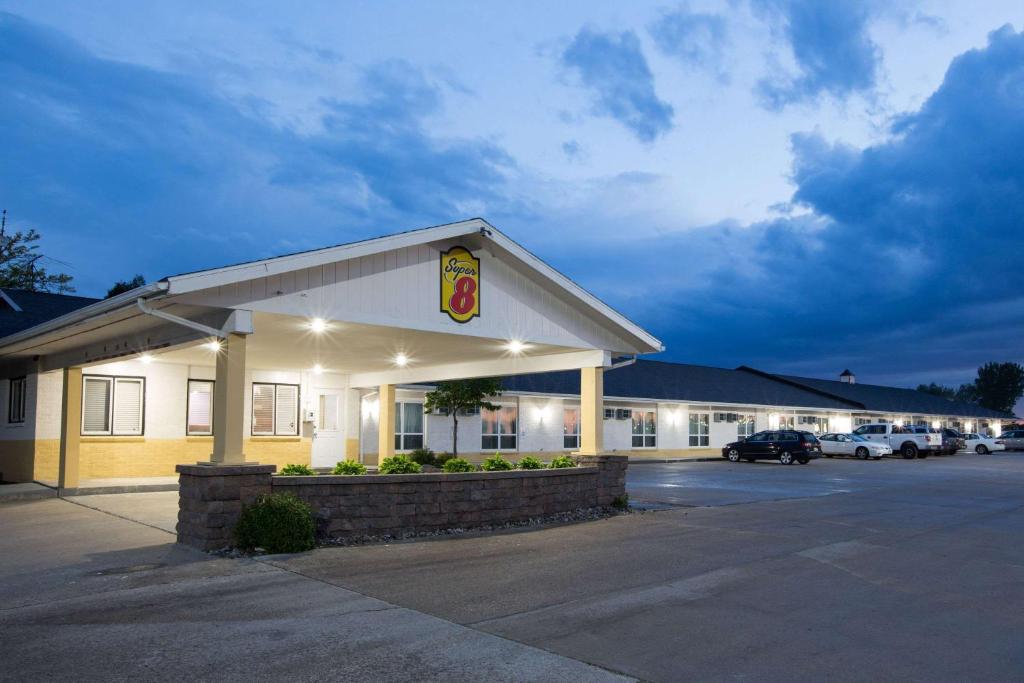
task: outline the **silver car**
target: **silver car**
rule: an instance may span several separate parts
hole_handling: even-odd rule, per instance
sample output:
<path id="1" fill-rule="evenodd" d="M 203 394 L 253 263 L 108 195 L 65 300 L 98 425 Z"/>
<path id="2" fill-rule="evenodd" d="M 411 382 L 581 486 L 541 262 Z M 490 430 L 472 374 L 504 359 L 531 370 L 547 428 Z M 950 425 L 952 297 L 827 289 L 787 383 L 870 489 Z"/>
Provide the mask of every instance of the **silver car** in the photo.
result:
<path id="1" fill-rule="evenodd" d="M 1004 432 L 998 437 L 1004 444 L 1006 450 L 1024 450 L 1024 430 L 1009 430 L 1011 431 Z"/>

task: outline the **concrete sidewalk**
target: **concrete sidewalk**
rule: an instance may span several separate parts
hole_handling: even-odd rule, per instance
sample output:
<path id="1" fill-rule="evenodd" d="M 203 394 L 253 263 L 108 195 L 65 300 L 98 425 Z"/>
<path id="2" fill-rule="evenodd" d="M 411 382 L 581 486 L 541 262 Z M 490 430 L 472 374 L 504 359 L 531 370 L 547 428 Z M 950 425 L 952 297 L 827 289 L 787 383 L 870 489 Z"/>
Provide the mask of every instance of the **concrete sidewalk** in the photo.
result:
<path id="1" fill-rule="evenodd" d="M 0 681 L 72 679 L 77 681 L 144 680 L 184 680 L 495 681 L 623 681 L 634 680 L 564 657 L 379 600 L 257 560 L 216 558 L 173 543 L 171 534 L 60 499 L 2 506 L 0 514 L 0 638 L 5 652 Z"/>

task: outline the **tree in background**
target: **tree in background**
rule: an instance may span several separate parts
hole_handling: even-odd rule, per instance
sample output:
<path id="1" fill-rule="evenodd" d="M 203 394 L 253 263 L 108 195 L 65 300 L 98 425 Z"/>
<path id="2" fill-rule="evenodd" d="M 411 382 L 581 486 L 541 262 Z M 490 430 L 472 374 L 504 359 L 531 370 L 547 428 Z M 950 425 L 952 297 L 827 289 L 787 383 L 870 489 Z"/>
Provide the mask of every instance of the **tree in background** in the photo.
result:
<path id="1" fill-rule="evenodd" d="M 978 403 L 978 396 L 977 389 L 974 382 L 963 384 L 956 390 L 955 400 L 968 403 Z"/>
<path id="2" fill-rule="evenodd" d="M 424 412 L 429 413 L 437 409 L 447 412 L 453 420 L 452 435 L 452 454 L 457 457 L 458 414 L 460 410 L 469 411 L 480 409 L 495 410 L 499 407 L 487 402 L 487 398 L 501 396 L 501 382 L 497 379 L 489 378 L 441 381 L 434 390 L 427 393 L 424 399 Z"/>
<path id="3" fill-rule="evenodd" d="M 1018 363 L 1008 362 L 999 363 L 995 362 L 989 362 L 979 368 L 974 384 L 979 404 L 989 409 L 1006 412 L 1012 412 L 1015 405 L 1024 393 L 1024 366 Z"/>
<path id="4" fill-rule="evenodd" d="M 64 273 L 49 273 L 40 265 L 40 261 L 46 257 L 38 251 L 40 247 L 37 243 L 41 236 L 32 228 L 25 232 L 20 231 L 8 232 L 6 225 L 6 209 L 0 218 L 0 288 L 22 289 L 32 291 L 52 291 L 60 293 L 74 292 L 74 288 L 71 284 L 72 276 Z"/>
<path id="5" fill-rule="evenodd" d="M 953 388 L 933 382 L 927 385 L 923 384 L 918 385 L 917 390 L 921 392 L 929 394 L 950 400 L 956 399 L 957 395 L 957 390 Z"/>
<path id="6" fill-rule="evenodd" d="M 105 298 L 110 298 L 117 295 L 131 290 L 146 284 L 145 279 L 141 274 L 137 274 L 131 280 L 117 281 L 108 291 Z"/>

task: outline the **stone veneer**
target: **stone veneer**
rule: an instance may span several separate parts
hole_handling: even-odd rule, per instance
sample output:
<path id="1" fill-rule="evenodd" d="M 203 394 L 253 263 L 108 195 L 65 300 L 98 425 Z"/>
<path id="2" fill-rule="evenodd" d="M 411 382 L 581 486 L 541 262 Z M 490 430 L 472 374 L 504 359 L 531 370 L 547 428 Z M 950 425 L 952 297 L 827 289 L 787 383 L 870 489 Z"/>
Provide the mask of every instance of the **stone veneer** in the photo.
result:
<path id="1" fill-rule="evenodd" d="M 616 497 L 625 495 L 626 456 L 581 456 L 577 468 L 447 474 L 274 477 L 274 466 L 245 465 L 239 466 L 179 465 L 180 478 L 178 541 L 206 550 L 228 547 L 242 507 L 261 493 L 288 492 L 307 502 L 312 508 L 319 538 L 332 538 L 400 534 L 510 522 L 584 508 L 609 506 Z"/>

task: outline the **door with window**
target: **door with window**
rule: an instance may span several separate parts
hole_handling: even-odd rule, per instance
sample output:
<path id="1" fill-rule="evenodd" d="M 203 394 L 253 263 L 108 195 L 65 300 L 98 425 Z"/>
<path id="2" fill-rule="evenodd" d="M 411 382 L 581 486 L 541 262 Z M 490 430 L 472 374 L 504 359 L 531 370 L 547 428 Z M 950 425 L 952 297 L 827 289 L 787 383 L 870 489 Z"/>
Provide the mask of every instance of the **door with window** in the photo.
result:
<path id="1" fill-rule="evenodd" d="M 342 390 L 329 388 L 318 388 L 313 390 L 313 402 L 315 413 L 311 462 L 313 467 L 332 467 L 338 462 L 345 459 L 344 444 L 344 437 L 341 426 L 342 422 Z"/>

